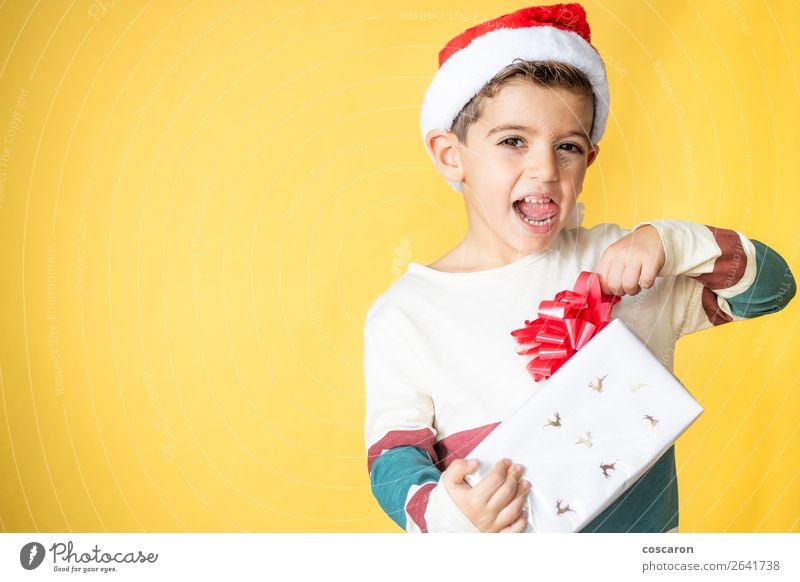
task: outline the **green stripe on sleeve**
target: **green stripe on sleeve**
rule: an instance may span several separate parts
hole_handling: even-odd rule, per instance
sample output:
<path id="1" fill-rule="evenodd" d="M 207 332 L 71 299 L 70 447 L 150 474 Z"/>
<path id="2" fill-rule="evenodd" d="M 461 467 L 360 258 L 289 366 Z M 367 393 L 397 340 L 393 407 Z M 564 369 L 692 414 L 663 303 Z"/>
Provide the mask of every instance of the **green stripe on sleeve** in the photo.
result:
<path id="1" fill-rule="evenodd" d="M 753 284 L 741 294 L 727 299 L 733 314 L 746 319 L 777 312 L 784 308 L 795 295 L 796 291 L 796 284 L 792 273 L 784 259 L 776 252 L 766 245 L 756 240 L 751 239 L 756 251 L 756 276 Z"/>
<path id="2" fill-rule="evenodd" d="M 401 446 L 382 453 L 373 464 L 370 476 L 372 493 L 385 513 L 401 528 L 406 529 L 406 520 L 405 503 L 408 492 L 412 485 L 419 485 L 430 482 L 438 482 L 441 474 L 439 470 L 434 466 L 426 452 L 416 447 L 410 446 Z"/>

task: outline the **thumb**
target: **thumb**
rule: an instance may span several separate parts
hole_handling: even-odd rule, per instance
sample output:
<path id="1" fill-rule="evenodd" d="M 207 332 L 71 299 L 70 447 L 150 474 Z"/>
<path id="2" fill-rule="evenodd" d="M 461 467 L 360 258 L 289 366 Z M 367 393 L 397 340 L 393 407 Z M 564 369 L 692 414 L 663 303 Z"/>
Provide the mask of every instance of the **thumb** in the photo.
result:
<path id="1" fill-rule="evenodd" d="M 462 458 L 453 461 L 443 475 L 443 476 L 449 484 L 454 485 L 465 484 L 465 477 L 479 467 L 479 461 L 476 459 L 467 460 Z"/>

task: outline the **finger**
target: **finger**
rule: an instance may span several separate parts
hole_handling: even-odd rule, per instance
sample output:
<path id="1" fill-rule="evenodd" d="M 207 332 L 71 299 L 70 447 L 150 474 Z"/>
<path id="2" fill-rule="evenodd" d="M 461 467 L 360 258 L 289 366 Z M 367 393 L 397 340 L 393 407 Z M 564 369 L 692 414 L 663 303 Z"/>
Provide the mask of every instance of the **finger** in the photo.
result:
<path id="1" fill-rule="evenodd" d="M 465 481 L 466 476 L 474 471 L 479 466 L 479 462 L 476 458 L 468 460 L 462 458 L 453 460 L 441 476 L 446 485 L 454 487 L 461 485 L 465 485 L 469 486 Z"/>
<path id="2" fill-rule="evenodd" d="M 609 269 L 609 250 L 607 247 L 597 264 L 594 270 L 599 276 L 600 283 L 603 294 L 611 294 L 607 284 Z"/>
<path id="3" fill-rule="evenodd" d="M 639 282 L 642 289 L 649 289 L 654 285 L 657 274 L 657 265 L 655 261 L 647 261 L 642 267 Z"/>
<path id="4" fill-rule="evenodd" d="M 496 513 L 500 511 L 510 503 L 517 496 L 518 487 L 523 471 L 522 465 L 514 464 L 508 470 L 505 481 L 487 498 L 486 504 L 489 509 Z"/>
<path id="5" fill-rule="evenodd" d="M 496 529 L 503 529 L 509 527 L 521 517 L 527 518 L 527 511 L 528 507 L 527 502 L 529 498 L 530 486 L 528 483 L 524 490 L 520 486 L 518 494 L 500 513 L 495 516 L 494 521 Z"/>
<path id="6" fill-rule="evenodd" d="M 622 281 L 625 265 L 625 261 L 618 257 L 609 265 L 606 286 L 607 284 L 607 290 L 604 294 L 619 295 L 625 295 L 622 285 Z"/>
<path id="7" fill-rule="evenodd" d="M 501 529 L 499 533 L 522 533 L 527 527 L 528 523 L 527 519 L 527 515 L 524 511 L 514 522 L 505 528 Z"/>
<path id="8" fill-rule="evenodd" d="M 474 488 L 477 495 L 481 502 L 485 503 L 506 480 L 507 476 L 507 471 L 512 464 L 511 459 L 500 459 L 493 467 L 485 477 Z"/>
<path id="9" fill-rule="evenodd" d="M 527 480 L 522 480 L 518 486 L 516 495 L 498 514 L 496 519 L 499 524 L 508 524 L 514 521 L 514 520 L 524 508 L 529 496 L 531 485 Z"/>
<path id="10" fill-rule="evenodd" d="M 635 295 L 639 293 L 640 289 L 639 283 L 641 268 L 641 263 L 637 260 L 632 260 L 626 267 L 623 274 L 621 283 L 624 290 L 628 295 Z"/>

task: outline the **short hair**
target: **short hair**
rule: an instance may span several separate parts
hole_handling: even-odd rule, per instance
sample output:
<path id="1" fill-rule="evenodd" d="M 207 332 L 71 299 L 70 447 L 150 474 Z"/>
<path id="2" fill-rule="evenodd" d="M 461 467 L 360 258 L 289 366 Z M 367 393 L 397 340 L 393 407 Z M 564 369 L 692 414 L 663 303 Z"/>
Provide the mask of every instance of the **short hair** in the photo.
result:
<path id="1" fill-rule="evenodd" d="M 549 60 L 531 61 L 517 58 L 509 65 L 500 70 L 460 111 L 454 120 L 451 129 L 456 135 L 461 143 L 466 143 L 467 130 L 481 115 L 483 105 L 486 99 L 495 97 L 501 88 L 513 80 L 521 78 L 531 81 L 540 86 L 558 87 L 572 90 L 579 94 L 592 97 L 593 109 L 592 126 L 586 134 L 591 135 L 594 123 L 595 97 L 591 83 L 586 75 L 576 67 L 561 62 Z"/>

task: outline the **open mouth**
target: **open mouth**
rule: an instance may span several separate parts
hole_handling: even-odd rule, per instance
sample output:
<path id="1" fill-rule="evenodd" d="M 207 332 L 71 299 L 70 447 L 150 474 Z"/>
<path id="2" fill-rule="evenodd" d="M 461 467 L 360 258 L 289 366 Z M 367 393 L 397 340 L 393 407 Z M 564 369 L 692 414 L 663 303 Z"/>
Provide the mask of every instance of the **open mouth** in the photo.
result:
<path id="1" fill-rule="evenodd" d="M 551 199 L 522 199 L 514 202 L 513 205 L 515 210 L 521 219 L 528 224 L 535 226 L 545 226 L 550 224 L 556 220 L 559 210 L 558 205 Z"/>

